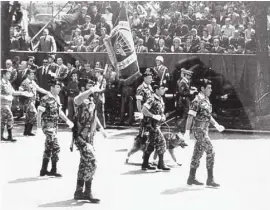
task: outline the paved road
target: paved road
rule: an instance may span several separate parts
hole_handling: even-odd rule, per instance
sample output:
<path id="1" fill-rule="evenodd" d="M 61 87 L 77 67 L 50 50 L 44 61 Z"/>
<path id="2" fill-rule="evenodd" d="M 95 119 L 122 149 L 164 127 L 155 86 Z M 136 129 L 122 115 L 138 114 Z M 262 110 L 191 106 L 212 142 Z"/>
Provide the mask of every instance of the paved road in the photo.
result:
<path id="1" fill-rule="evenodd" d="M 60 129 L 59 136 L 59 141 L 61 148 L 59 167 L 59 171 L 63 174 L 62 178 L 39 177 L 44 145 L 44 137 L 22 137 L 22 126 L 15 126 L 18 143 L 0 143 L 0 149 L 1 171 L 0 175 L 1 193 L 1 210 L 36 209 L 73 209 L 136 210 L 165 210 L 170 209 L 197 210 L 238 210 L 242 209 L 249 210 L 269 210 L 270 183 L 269 179 L 270 175 L 269 166 L 270 155 L 269 151 L 270 145 L 269 136 L 265 135 L 233 134 L 226 133 L 222 134 L 214 133 L 210 134 L 216 153 L 215 176 L 217 182 L 221 184 L 220 189 L 212 189 L 204 187 L 187 186 L 186 181 L 189 171 L 189 166 L 194 140 L 189 141 L 189 148 L 176 150 L 176 156 L 183 165 L 180 167 L 173 164 L 170 158 L 166 153 L 166 163 L 172 167 L 172 172 L 141 172 L 140 167 L 142 153 L 139 152 L 132 156 L 128 165 L 124 163 L 127 149 L 132 145 L 133 138 L 136 134 L 136 129 L 116 130 L 106 130 L 111 137 L 104 139 L 99 132 L 96 137 L 96 145 L 97 157 L 99 164 L 93 187 L 94 194 L 102 200 L 100 204 L 91 204 L 83 201 L 77 202 L 72 199 L 76 183 L 76 178 L 79 160 L 79 155 L 77 151 L 70 153 L 69 148 L 72 134 L 66 129 Z M 206 178 L 205 156 L 203 156 L 197 175 L 198 180 L 205 182 Z"/>

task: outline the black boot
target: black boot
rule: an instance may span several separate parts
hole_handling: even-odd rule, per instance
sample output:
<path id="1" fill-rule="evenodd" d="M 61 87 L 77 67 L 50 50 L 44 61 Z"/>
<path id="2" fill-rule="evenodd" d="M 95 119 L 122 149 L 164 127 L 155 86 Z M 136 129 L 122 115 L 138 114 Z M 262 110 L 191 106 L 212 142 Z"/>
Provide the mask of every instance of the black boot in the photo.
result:
<path id="1" fill-rule="evenodd" d="M 208 176 L 206 185 L 212 187 L 219 187 L 220 185 L 216 183 L 215 182 L 213 178 L 213 168 L 207 170 L 208 172 Z"/>
<path id="2" fill-rule="evenodd" d="M 85 184 L 85 189 L 84 196 L 85 194 L 85 199 L 90 201 L 92 203 L 99 203 L 100 201 L 100 199 L 94 198 L 92 194 L 92 188 L 91 190 L 92 186 L 92 180 L 88 180 L 90 181 L 86 181 Z"/>
<path id="3" fill-rule="evenodd" d="M 14 139 L 13 140 L 12 133 L 12 129 L 8 129 L 8 141 L 14 142 L 18 140 Z"/>
<path id="4" fill-rule="evenodd" d="M 28 124 L 28 136 L 34 136 L 36 135 L 32 133 L 33 124 Z"/>
<path id="5" fill-rule="evenodd" d="M 142 166 L 142 170 L 149 170 L 147 169 L 152 170 L 156 170 L 156 167 L 150 165 L 149 162 L 150 154 L 146 153 L 144 153 Z"/>
<path id="6" fill-rule="evenodd" d="M 77 184 L 75 193 L 74 194 L 74 200 L 86 200 L 86 197 L 84 193 L 83 194 L 84 180 L 77 180 Z"/>
<path id="7" fill-rule="evenodd" d="M 23 135 L 26 136 L 28 136 L 29 128 L 29 124 L 27 123 L 26 122 Z"/>
<path id="8" fill-rule="evenodd" d="M 196 169 L 194 168 L 190 168 L 190 172 L 188 180 L 187 179 L 187 184 L 190 185 L 194 184 L 195 185 L 203 185 L 203 183 L 202 183 L 197 180 L 196 181 L 195 175 L 196 177 Z"/>
<path id="9" fill-rule="evenodd" d="M 1 141 L 8 141 L 8 139 L 4 138 L 4 131 L 5 127 L 3 126 L 1 126 Z"/>
<path id="10" fill-rule="evenodd" d="M 170 171 L 171 169 L 170 168 L 165 166 L 164 161 L 164 154 L 160 154 L 159 156 L 158 169 L 160 169 L 166 171 Z"/>
<path id="11" fill-rule="evenodd" d="M 47 174 L 50 176 L 61 177 L 63 176 L 59 173 L 57 173 L 57 162 L 54 160 L 52 160 L 52 168 L 51 171 Z"/>
<path id="12" fill-rule="evenodd" d="M 43 176 L 48 175 L 49 171 L 48 173 L 47 169 L 49 161 L 49 159 L 45 158 L 43 158 L 42 167 L 40 171 L 40 176 Z"/>

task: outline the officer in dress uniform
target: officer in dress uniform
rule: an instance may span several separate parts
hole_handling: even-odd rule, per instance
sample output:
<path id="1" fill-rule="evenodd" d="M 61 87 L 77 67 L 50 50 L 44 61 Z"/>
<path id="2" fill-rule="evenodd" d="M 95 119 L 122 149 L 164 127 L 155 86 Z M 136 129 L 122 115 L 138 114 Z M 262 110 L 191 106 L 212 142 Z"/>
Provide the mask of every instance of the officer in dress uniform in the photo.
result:
<path id="1" fill-rule="evenodd" d="M 136 101 L 138 112 L 140 112 L 142 116 L 142 105 L 150 98 L 152 97 L 154 93 L 152 88 L 151 85 L 152 81 L 152 77 L 151 68 L 147 68 L 143 75 L 144 79 L 143 83 L 137 88 L 136 95 Z M 149 125 L 149 121 L 147 118 L 143 118 L 141 121 L 139 130 L 139 134 L 135 137 L 134 143 L 127 155 L 126 162 L 127 164 L 129 160 L 130 156 L 140 150 L 145 144 L 149 137 L 149 130 L 150 126 Z M 151 166 L 148 167 L 151 168 Z"/>
<path id="2" fill-rule="evenodd" d="M 74 98 L 74 103 L 76 107 L 76 112 L 74 120 L 73 137 L 75 141 L 75 144 L 79 151 L 81 156 L 80 161 L 77 178 L 77 183 L 76 190 L 74 194 L 74 200 L 88 200 L 93 203 L 97 203 L 101 200 L 93 197 L 92 192 L 92 181 L 97 167 L 94 146 L 94 138 L 96 131 L 96 125 L 100 123 L 97 116 L 97 111 L 95 105 L 93 96 L 95 92 L 100 92 L 99 85 L 92 86 L 90 79 L 86 85 L 86 90 Z M 83 192 L 84 185 L 86 190 Z"/>
<path id="3" fill-rule="evenodd" d="M 37 111 L 35 105 L 37 93 L 37 91 L 43 94 L 49 94 L 49 92 L 38 86 L 34 80 L 35 78 L 35 70 L 31 69 L 28 69 L 26 73 L 26 78 L 22 83 L 19 88 L 20 91 L 26 91 L 33 94 L 33 97 L 29 98 L 25 101 L 25 111 L 26 115 L 25 120 L 25 126 L 24 135 L 27 136 L 34 136 L 34 134 L 30 132 L 32 132 L 32 128 L 36 120 Z"/>
<path id="4" fill-rule="evenodd" d="M 146 143 L 146 147 L 143 159 L 142 168 L 142 170 L 153 169 L 151 168 L 153 167 L 149 168 L 149 158 L 152 152 L 156 149 L 159 159 L 158 165 L 158 169 L 168 171 L 171 169 L 167 167 L 166 167 L 164 163 L 164 154 L 166 150 L 166 141 L 160 129 L 161 123 L 162 122 L 166 120 L 166 118 L 164 114 L 165 106 L 162 95 L 163 96 L 164 95 L 167 89 L 164 84 L 156 83 L 158 84 L 153 85 L 153 90 L 154 92 L 153 97 L 148 98 L 148 99 L 144 105 L 143 104 L 142 112 L 144 116 L 149 122 L 150 126 L 149 137 L 148 141 Z"/>
<path id="5" fill-rule="evenodd" d="M 193 72 L 184 68 L 182 68 L 181 71 L 181 77 L 177 82 L 177 90 L 176 94 L 177 102 L 177 109 L 179 112 L 180 120 L 178 124 L 179 125 L 184 129 L 185 128 L 185 124 L 187 117 L 189 109 L 189 107 L 192 95 L 195 93 L 196 89 L 191 89 L 190 87 L 190 83 L 191 77 Z"/>
<path id="6" fill-rule="evenodd" d="M 11 109 L 13 97 L 14 96 L 34 97 L 32 96 L 34 95 L 27 92 L 15 91 L 10 82 L 11 72 L 11 71 L 6 69 L 2 69 L 1 72 L 2 76 L 1 83 L 1 129 L 1 141 L 11 141 L 13 142 L 17 140 L 12 138 L 12 130 L 14 122 L 13 115 Z M 4 136 L 3 137 L 5 126 L 7 126 L 8 136 L 7 140 Z"/>
<path id="7" fill-rule="evenodd" d="M 45 144 L 45 148 L 44 152 L 43 157 L 42 167 L 40 171 L 40 176 L 51 175 L 49 176 L 61 177 L 62 175 L 57 172 L 57 163 L 59 159 L 60 146 L 59 146 L 57 137 L 59 117 L 63 119 L 71 129 L 73 127 L 73 123 L 67 118 L 61 109 L 59 94 L 62 84 L 58 81 L 53 79 L 49 82 L 50 90 L 50 94 L 44 96 L 41 100 L 40 104 L 38 108 L 37 121 L 37 132 L 39 136 L 42 130 L 46 137 Z M 52 163 L 52 167 L 50 172 L 47 171 L 48 164 L 50 159 Z"/>
<path id="8" fill-rule="evenodd" d="M 190 139 L 190 130 L 192 125 L 192 130 L 194 134 L 196 141 L 190 167 L 189 177 L 187 181 L 187 185 L 203 185 L 203 183 L 197 181 L 195 177 L 196 175 L 196 171 L 199 166 L 201 157 L 202 157 L 204 152 L 206 153 L 206 165 L 208 174 L 208 178 L 206 184 L 207 186 L 216 187 L 221 186 L 215 182 L 213 176 L 213 172 L 215 153 L 211 142 L 208 134 L 209 128 L 210 123 L 220 132 L 224 131 L 224 127 L 218 124 L 212 116 L 212 106 L 209 100 L 209 96 L 211 95 L 212 89 L 212 85 L 210 80 L 206 79 L 201 79 L 199 87 L 200 91 L 193 101 L 191 102 L 186 125 L 186 130 L 184 136 L 185 141 Z"/>
<path id="9" fill-rule="evenodd" d="M 167 85 L 168 85 L 168 84 L 170 80 L 170 75 L 168 69 L 164 64 L 163 66 L 164 60 L 165 59 L 161 56 L 157 56 L 155 60 L 156 64 L 157 65 L 153 68 L 154 76 L 154 80 L 157 84 L 157 82 L 163 83 Z"/>

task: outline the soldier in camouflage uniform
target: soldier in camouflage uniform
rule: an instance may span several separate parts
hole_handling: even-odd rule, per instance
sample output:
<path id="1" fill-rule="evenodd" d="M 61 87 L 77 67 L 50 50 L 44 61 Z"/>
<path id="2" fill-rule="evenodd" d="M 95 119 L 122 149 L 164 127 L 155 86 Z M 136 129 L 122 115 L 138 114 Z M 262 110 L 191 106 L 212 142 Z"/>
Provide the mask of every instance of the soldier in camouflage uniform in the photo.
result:
<path id="1" fill-rule="evenodd" d="M 36 120 L 37 111 L 35 105 L 37 93 L 37 91 L 43 94 L 49 94 L 49 92 L 38 86 L 34 80 L 35 78 L 35 70 L 29 69 L 26 73 L 26 78 L 22 83 L 19 88 L 20 91 L 26 91 L 33 94 L 33 97 L 30 98 L 25 101 L 25 113 L 26 111 L 25 126 L 24 135 L 27 136 L 36 136 L 32 133 L 32 128 Z"/>
<path id="2" fill-rule="evenodd" d="M 206 79 L 202 79 L 200 86 L 200 92 L 190 104 L 190 109 L 188 113 L 188 117 L 186 125 L 186 131 L 184 135 L 184 139 L 190 139 L 190 129 L 192 124 L 192 128 L 196 141 L 190 167 L 190 172 L 189 177 L 187 183 L 189 185 L 195 184 L 196 185 L 203 185 L 203 183 L 197 181 L 195 177 L 196 171 L 199 166 L 201 157 L 205 151 L 206 153 L 206 164 L 208 173 L 207 186 L 219 187 L 219 184 L 215 183 L 213 177 L 213 172 L 214 160 L 215 154 L 208 133 L 208 128 L 210 123 L 215 126 L 217 130 L 221 132 L 224 130 L 224 127 L 218 124 L 211 115 L 212 111 L 212 106 L 209 100 L 210 95 L 212 90 L 210 81 Z"/>
<path id="3" fill-rule="evenodd" d="M 145 102 L 151 97 L 153 96 L 153 90 L 151 86 L 152 80 L 152 75 L 151 70 L 152 69 L 148 68 L 143 75 L 144 79 L 144 82 L 138 87 L 136 92 L 137 106 L 138 112 L 142 113 L 142 107 Z M 149 137 L 149 128 L 150 128 L 149 124 L 149 120 L 147 118 L 143 118 L 145 119 L 142 119 L 140 124 L 139 133 L 135 138 L 134 143 L 127 155 L 126 162 L 127 164 L 129 160 L 129 156 L 144 148 L 142 148 L 145 144 Z M 149 166 L 149 170 L 153 167 Z"/>
<path id="4" fill-rule="evenodd" d="M 43 156 L 43 160 L 42 167 L 40 171 L 40 176 L 50 175 L 51 176 L 61 177 L 62 175 L 57 172 L 57 163 L 59 159 L 59 155 L 60 149 L 58 142 L 57 136 L 58 128 L 57 124 L 58 124 L 59 117 L 63 119 L 71 129 L 73 127 L 73 123 L 67 118 L 61 109 L 60 100 L 58 95 L 61 89 L 61 83 L 55 80 L 51 80 L 49 83 L 50 89 L 50 93 L 42 98 L 40 104 L 38 108 L 37 121 L 37 133 L 40 133 L 41 128 L 46 137 L 45 144 L 45 150 Z M 52 162 L 52 167 L 50 172 L 47 171 L 47 169 L 50 158 Z"/>
<path id="5" fill-rule="evenodd" d="M 98 85 L 89 88 L 89 82 L 86 88 L 87 90 L 75 97 L 74 101 L 76 108 L 76 112 L 74 122 L 75 125 L 73 129 L 73 137 L 75 141 L 76 146 L 80 152 L 80 161 L 77 179 L 77 186 L 74 195 L 74 200 L 88 200 L 94 203 L 98 203 L 99 199 L 93 197 L 91 190 L 92 183 L 93 177 L 95 173 L 97 167 L 96 162 L 94 146 L 94 138 L 96 130 L 96 125 L 98 120 L 96 107 L 95 106 L 93 93 L 102 91 Z M 84 183 L 85 185 L 85 191 L 83 192 Z"/>
<path id="6" fill-rule="evenodd" d="M 12 141 L 12 142 L 16 141 L 12 136 L 12 130 L 14 121 L 13 119 L 13 115 L 11 109 L 12 104 L 13 96 L 20 96 L 31 97 L 34 95 L 26 92 L 16 91 L 15 91 L 10 82 L 11 72 L 11 71 L 4 69 L 5 70 L 1 70 L 2 75 L 1 84 L 1 134 L 1 141 Z M 8 138 L 7 139 L 3 137 L 5 126 L 7 125 L 8 134 Z"/>
<path id="7" fill-rule="evenodd" d="M 161 123 L 161 122 L 166 120 L 164 113 L 165 105 L 163 101 L 162 97 L 167 89 L 164 84 L 159 84 L 159 83 L 153 86 L 154 93 L 153 97 L 149 98 L 143 106 L 142 113 L 144 114 L 145 118 L 149 120 L 150 126 L 149 138 L 147 144 L 146 142 L 146 147 L 143 160 L 142 169 L 142 170 L 146 170 L 149 169 L 149 158 L 151 154 L 154 150 L 156 148 L 159 157 L 158 168 L 159 169 L 168 171 L 171 169 L 167 167 L 166 167 L 163 160 L 165 151 L 166 151 L 166 142 L 164 137 L 160 129 Z"/>

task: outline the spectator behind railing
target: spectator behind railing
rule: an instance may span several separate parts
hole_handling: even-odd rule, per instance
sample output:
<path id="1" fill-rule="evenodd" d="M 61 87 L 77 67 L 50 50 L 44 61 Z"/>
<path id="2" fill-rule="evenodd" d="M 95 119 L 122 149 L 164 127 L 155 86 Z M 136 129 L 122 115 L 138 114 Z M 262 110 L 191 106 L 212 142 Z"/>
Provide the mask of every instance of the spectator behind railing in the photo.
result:
<path id="1" fill-rule="evenodd" d="M 165 52 L 172 51 L 173 39 L 178 36 L 181 40 L 181 43 L 185 43 L 188 36 L 191 41 L 191 52 L 194 53 L 200 50 L 200 38 L 206 42 L 204 44 L 206 49 L 211 50 L 214 38 L 218 38 L 221 46 L 226 51 L 231 43 L 236 48 L 239 42 L 234 39 L 238 39 L 238 35 L 233 35 L 237 29 L 241 37 L 245 37 L 245 41 L 250 47 L 251 34 L 255 32 L 253 28 L 254 24 L 254 17 L 249 14 L 244 4 L 240 3 L 222 2 L 183 2 L 178 11 L 163 16 L 149 3 L 138 6 L 134 3 L 130 3 L 132 9 L 129 10 L 129 19 L 135 46 L 141 37 L 143 40 L 143 45 L 148 49 L 142 51 L 154 52 L 152 51 L 160 52 L 160 47 L 158 41 L 162 38 L 165 42 L 165 47 L 168 48 Z M 76 15 L 59 22 L 67 22 L 73 30 L 71 40 L 73 41 L 64 45 L 65 51 L 73 51 L 73 46 L 77 46 L 73 39 L 74 29 L 80 29 L 83 38 L 84 46 L 89 49 L 99 41 L 99 46 L 94 52 L 104 52 L 103 39 L 105 38 L 101 34 L 101 28 L 106 28 L 106 33 L 109 34 L 112 28 L 112 18 L 114 11 L 111 10 L 110 3 L 105 8 L 105 14 L 101 14 L 98 9 L 98 3 L 90 3 L 80 2 L 75 4 L 75 9 L 71 10 L 73 13 L 66 15 Z M 20 47 L 17 40 L 21 39 L 23 32 L 18 25 L 11 29 L 11 50 L 32 50 L 30 46 L 26 47 Z M 52 46 L 47 42 L 41 47 L 40 41 L 38 50 L 47 52 L 52 51 L 56 51 L 56 47 Z M 177 53 L 181 53 L 181 50 L 176 50 Z M 94 36 L 92 28 L 95 28 Z M 185 47 L 182 47 L 185 53 Z M 73 21 L 74 17 L 77 20 Z M 242 46 L 244 46 L 240 40 Z"/>

